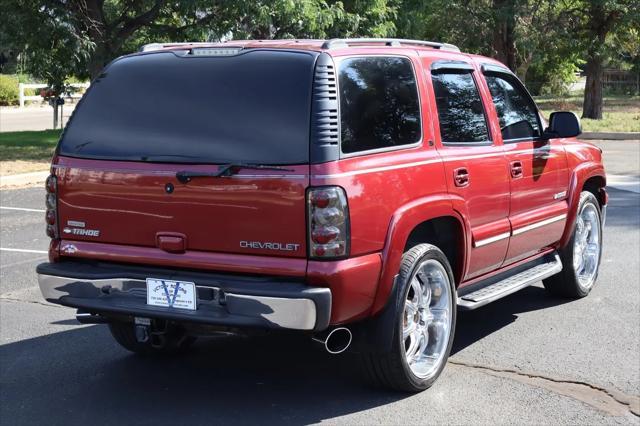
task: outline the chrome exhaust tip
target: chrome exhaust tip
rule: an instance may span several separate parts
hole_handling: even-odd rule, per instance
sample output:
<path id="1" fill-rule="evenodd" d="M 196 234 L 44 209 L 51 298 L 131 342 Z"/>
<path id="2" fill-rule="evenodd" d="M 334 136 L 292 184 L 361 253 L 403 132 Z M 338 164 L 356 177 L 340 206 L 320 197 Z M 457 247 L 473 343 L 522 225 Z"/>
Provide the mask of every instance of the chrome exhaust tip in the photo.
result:
<path id="1" fill-rule="evenodd" d="M 313 340 L 324 345 L 326 351 L 331 354 L 339 354 L 347 350 L 351 343 L 353 337 L 351 332 L 348 328 L 342 327 L 337 327 L 331 331 L 323 338 L 314 337 Z"/>

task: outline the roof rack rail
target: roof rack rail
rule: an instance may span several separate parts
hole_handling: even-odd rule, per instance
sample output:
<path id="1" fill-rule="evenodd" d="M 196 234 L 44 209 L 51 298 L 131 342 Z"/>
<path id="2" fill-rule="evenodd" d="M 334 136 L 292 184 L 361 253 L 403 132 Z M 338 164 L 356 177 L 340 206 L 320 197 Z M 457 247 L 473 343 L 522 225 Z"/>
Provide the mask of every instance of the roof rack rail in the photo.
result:
<path id="1" fill-rule="evenodd" d="M 143 45 L 139 50 L 140 52 L 144 52 L 158 50 L 168 47 L 193 46 L 208 46 L 215 42 L 168 42 L 166 43 L 151 43 Z"/>
<path id="2" fill-rule="evenodd" d="M 322 46 L 323 49 L 342 48 L 347 47 L 351 44 L 378 43 L 383 43 L 388 46 L 414 45 L 431 47 L 437 49 L 460 52 L 460 49 L 456 46 L 452 44 L 428 41 L 391 38 L 349 38 L 345 39 L 331 39 L 324 42 Z"/>

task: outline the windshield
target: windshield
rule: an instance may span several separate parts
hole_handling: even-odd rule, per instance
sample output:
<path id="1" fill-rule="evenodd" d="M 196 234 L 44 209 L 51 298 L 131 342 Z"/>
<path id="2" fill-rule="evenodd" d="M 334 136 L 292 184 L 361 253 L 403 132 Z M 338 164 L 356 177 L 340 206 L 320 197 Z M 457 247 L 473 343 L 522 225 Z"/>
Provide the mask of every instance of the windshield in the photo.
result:
<path id="1" fill-rule="evenodd" d="M 296 164 L 309 162 L 309 127 L 313 70 L 316 53 L 266 50 L 253 50 L 235 56 L 217 57 L 188 56 L 181 53 L 166 52 L 127 57 L 116 61 L 94 82 L 70 120 L 60 143 L 59 152 L 63 156 L 116 160 L 193 163 L 225 163 L 238 162 L 268 164 Z"/>

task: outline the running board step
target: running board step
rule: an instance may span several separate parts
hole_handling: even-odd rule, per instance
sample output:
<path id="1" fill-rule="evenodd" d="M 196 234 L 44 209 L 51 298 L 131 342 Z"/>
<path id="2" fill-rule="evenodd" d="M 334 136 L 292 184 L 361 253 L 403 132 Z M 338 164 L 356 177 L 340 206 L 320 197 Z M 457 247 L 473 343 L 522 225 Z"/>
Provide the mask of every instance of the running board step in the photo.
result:
<path id="1" fill-rule="evenodd" d="M 557 252 L 552 255 L 545 257 L 533 263 L 534 266 L 524 265 L 525 269 L 518 268 L 514 271 L 507 271 L 508 276 L 501 275 L 498 281 L 489 281 L 485 284 L 481 283 L 474 285 L 475 290 L 458 297 L 457 305 L 459 310 L 472 310 L 509 295 L 531 285 L 543 279 L 561 272 L 562 268 L 562 264 Z"/>

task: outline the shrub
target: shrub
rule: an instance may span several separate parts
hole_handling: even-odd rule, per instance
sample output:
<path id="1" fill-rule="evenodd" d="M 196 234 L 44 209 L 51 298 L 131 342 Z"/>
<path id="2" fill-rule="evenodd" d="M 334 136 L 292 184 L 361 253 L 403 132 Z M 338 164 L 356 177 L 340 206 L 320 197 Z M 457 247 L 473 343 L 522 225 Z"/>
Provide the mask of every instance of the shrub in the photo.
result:
<path id="1" fill-rule="evenodd" d="M 0 74 L 0 105 L 15 105 L 19 103 L 18 79 L 13 76 Z"/>

